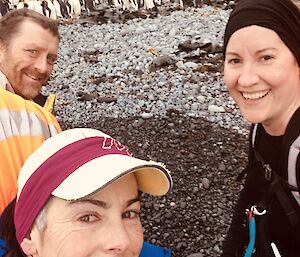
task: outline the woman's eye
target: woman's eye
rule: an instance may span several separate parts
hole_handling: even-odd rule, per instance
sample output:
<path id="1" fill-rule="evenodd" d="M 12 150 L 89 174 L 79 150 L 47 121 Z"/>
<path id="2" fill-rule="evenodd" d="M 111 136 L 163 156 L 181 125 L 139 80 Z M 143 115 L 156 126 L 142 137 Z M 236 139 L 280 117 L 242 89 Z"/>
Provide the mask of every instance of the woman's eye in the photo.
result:
<path id="1" fill-rule="evenodd" d="M 140 214 L 140 212 L 138 211 L 128 211 L 123 214 L 123 218 L 130 219 L 139 218 Z"/>
<path id="2" fill-rule="evenodd" d="M 273 59 L 273 57 L 269 55 L 266 55 L 261 58 L 265 61 L 272 59 Z"/>
<path id="3" fill-rule="evenodd" d="M 81 216 L 79 219 L 79 221 L 87 223 L 90 223 L 95 221 L 98 220 L 98 216 L 97 218 L 96 216 L 92 214 L 88 214 L 88 215 Z"/>
<path id="4" fill-rule="evenodd" d="M 240 63 L 240 59 L 238 58 L 227 58 L 226 57 L 225 62 L 229 64 L 234 64 L 232 65 Z"/>
<path id="5" fill-rule="evenodd" d="M 234 64 L 236 64 L 240 62 L 241 61 L 237 58 L 232 58 L 234 59 L 230 59 L 229 62 L 229 63 Z"/>

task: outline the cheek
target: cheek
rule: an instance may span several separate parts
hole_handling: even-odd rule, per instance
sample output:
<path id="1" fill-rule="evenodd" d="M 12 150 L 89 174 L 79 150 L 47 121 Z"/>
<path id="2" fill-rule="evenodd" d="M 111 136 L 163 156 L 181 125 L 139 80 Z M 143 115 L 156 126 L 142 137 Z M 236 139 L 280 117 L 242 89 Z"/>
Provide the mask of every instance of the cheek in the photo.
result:
<path id="1" fill-rule="evenodd" d="M 262 79 L 273 88 L 280 88 L 284 89 L 294 87 L 294 85 L 298 84 L 299 86 L 299 67 L 297 62 L 295 58 L 291 55 L 291 56 L 284 58 L 282 58 L 269 69 L 264 70 L 264 73 L 260 76 L 264 77 Z M 289 90 L 284 90 L 288 93 L 290 93 Z M 276 70 L 276 72 L 273 71 Z"/>
<path id="2" fill-rule="evenodd" d="M 85 238 L 89 238 L 84 234 L 79 231 L 75 231 L 69 226 L 57 226 L 51 228 L 47 227 L 44 234 L 42 246 L 42 251 L 45 255 L 42 254 L 41 256 L 58 256 L 56 257 L 65 256 L 72 256 L 76 257 L 78 256 L 82 256 L 82 249 L 88 249 L 88 245 L 86 247 L 83 245 L 88 244 Z"/>
<path id="3" fill-rule="evenodd" d="M 54 67 L 49 65 L 47 68 L 47 70 L 45 74 L 45 76 L 43 80 L 43 83 L 41 84 L 43 84 L 47 83 L 49 79 L 53 69 L 53 68 Z"/>
<path id="4" fill-rule="evenodd" d="M 70 237 L 64 241 L 63 245 L 61 245 L 61 253 L 59 256 L 64 256 L 76 257 L 89 256 L 89 255 L 93 248 L 94 245 L 93 242 L 97 241 L 93 239 L 88 235 L 82 235 L 76 234 L 78 235 Z"/>
<path id="5" fill-rule="evenodd" d="M 234 71 L 231 70 L 225 66 L 224 69 L 224 77 L 223 79 L 225 84 L 229 90 L 233 88 L 237 82 L 237 76 Z"/>
<path id="6" fill-rule="evenodd" d="M 49 74 L 50 76 L 50 72 L 51 73 L 53 69 L 53 65 L 49 65 L 47 69 L 48 76 Z"/>
<path id="7" fill-rule="evenodd" d="M 0 63 L 1 65 L 5 63 L 5 54 L 4 49 L 3 51 L 0 45 Z"/>
<path id="8" fill-rule="evenodd" d="M 131 229 L 130 231 L 131 243 L 133 252 L 138 253 L 140 253 L 143 243 L 144 238 L 143 234 L 143 230 L 141 224 L 140 225 L 136 227 Z"/>
<path id="9" fill-rule="evenodd" d="M 140 220 L 133 223 L 128 222 L 130 223 L 125 224 L 126 228 L 126 230 L 130 239 L 131 243 L 131 245 L 141 245 L 143 241 L 143 230 L 142 225 Z"/>
<path id="10" fill-rule="evenodd" d="M 285 92 L 289 94 L 291 93 L 289 89 L 288 91 L 287 89 L 292 87 L 295 83 L 295 78 L 294 73 L 290 68 L 292 67 L 286 67 L 285 69 L 281 68 L 282 69 L 274 68 L 275 72 L 270 71 L 272 70 L 265 71 L 260 75 L 261 79 L 262 83 L 263 83 L 272 89 L 279 90 L 282 92 L 280 94 L 284 93 Z M 282 89 L 285 91 L 281 91 Z"/>

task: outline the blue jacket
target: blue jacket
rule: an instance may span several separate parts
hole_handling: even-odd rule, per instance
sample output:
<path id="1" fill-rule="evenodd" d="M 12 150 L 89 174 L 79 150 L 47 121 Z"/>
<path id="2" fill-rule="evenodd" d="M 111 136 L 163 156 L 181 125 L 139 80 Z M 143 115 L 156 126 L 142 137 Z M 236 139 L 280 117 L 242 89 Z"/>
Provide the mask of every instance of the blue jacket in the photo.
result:
<path id="1" fill-rule="evenodd" d="M 139 256 L 140 257 L 171 257 L 171 250 L 166 248 L 163 248 L 159 246 L 156 246 L 152 244 L 145 242 L 143 244 L 142 250 Z"/>
<path id="2" fill-rule="evenodd" d="M 4 241 L 0 239 L 0 257 L 4 256 L 4 255 L 6 251 L 5 250 L 5 242 Z"/>

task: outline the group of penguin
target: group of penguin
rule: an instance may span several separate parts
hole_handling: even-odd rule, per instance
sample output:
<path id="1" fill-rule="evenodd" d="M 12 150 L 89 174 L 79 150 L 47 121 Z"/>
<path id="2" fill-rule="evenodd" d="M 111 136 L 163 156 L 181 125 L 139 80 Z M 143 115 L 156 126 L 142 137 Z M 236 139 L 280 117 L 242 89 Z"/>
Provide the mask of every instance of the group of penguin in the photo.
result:
<path id="1" fill-rule="evenodd" d="M 95 4 L 99 4 L 99 0 L 0 0 L 0 16 L 5 15 L 9 10 L 13 9 L 28 8 L 32 10 L 36 11 L 50 18 L 54 19 L 69 18 L 76 19 L 80 17 L 82 10 L 86 10 L 88 14 L 95 10 Z M 153 9 L 157 6 L 162 4 L 162 0 L 107 0 L 107 4 L 115 6 L 118 9 L 127 10 L 138 11 L 141 7 L 147 10 Z"/>
<path id="2" fill-rule="evenodd" d="M 3 15 L 12 9 L 16 9 L 27 8 L 33 10 L 46 16 L 53 19 L 66 18 L 79 18 L 81 14 L 81 4 L 83 4 L 86 9 L 89 7 L 88 11 L 92 11 L 93 5 L 93 0 L 83 0 L 86 2 L 81 3 L 80 0 L 0 0 L 0 9 L 1 15 Z"/>

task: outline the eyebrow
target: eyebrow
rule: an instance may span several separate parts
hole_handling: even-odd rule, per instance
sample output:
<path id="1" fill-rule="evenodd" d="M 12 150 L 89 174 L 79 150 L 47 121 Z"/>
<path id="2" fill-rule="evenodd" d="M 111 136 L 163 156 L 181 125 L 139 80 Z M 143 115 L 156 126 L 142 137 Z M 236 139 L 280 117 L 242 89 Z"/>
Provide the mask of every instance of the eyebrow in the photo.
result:
<path id="1" fill-rule="evenodd" d="M 226 52 L 225 55 L 225 59 L 226 57 L 231 55 L 232 56 L 238 56 L 238 54 L 234 52 Z"/>
<path id="2" fill-rule="evenodd" d="M 41 45 L 34 43 L 36 42 L 30 42 L 24 45 L 25 50 L 26 49 L 31 48 L 40 49 L 38 50 L 43 49 L 44 49 L 44 48 L 40 46 Z"/>
<path id="3" fill-rule="evenodd" d="M 140 202 L 140 196 L 137 196 L 137 197 L 128 201 L 127 202 L 126 208 L 127 207 L 128 207 L 136 202 Z"/>
<path id="4" fill-rule="evenodd" d="M 107 209 L 108 207 L 108 206 L 105 202 L 98 200 L 93 199 L 89 199 L 85 198 L 87 199 L 80 199 L 68 201 L 68 203 L 69 205 L 80 204 L 88 203 L 102 208 Z"/>
<path id="5" fill-rule="evenodd" d="M 276 48 L 272 47 L 265 47 L 267 48 L 263 48 L 257 51 L 256 53 L 259 54 L 266 51 L 271 50 L 278 50 Z M 233 51 L 228 51 L 230 52 L 226 52 L 225 55 L 240 55 L 238 53 Z"/>
<path id="6" fill-rule="evenodd" d="M 81 199 L 80 199 L 68 201 L 69 206 L 70 205 L 84 203 L 88 203 L 108 210 L 109 206 L 106 202 L 98 200 L 87 198 L 83 198 Z M 126 203 L 126 207 L 128 207 L 136 202 L 140 202 L 140 197 L 138 196 L 134 198 L 127 201 Z"/>

